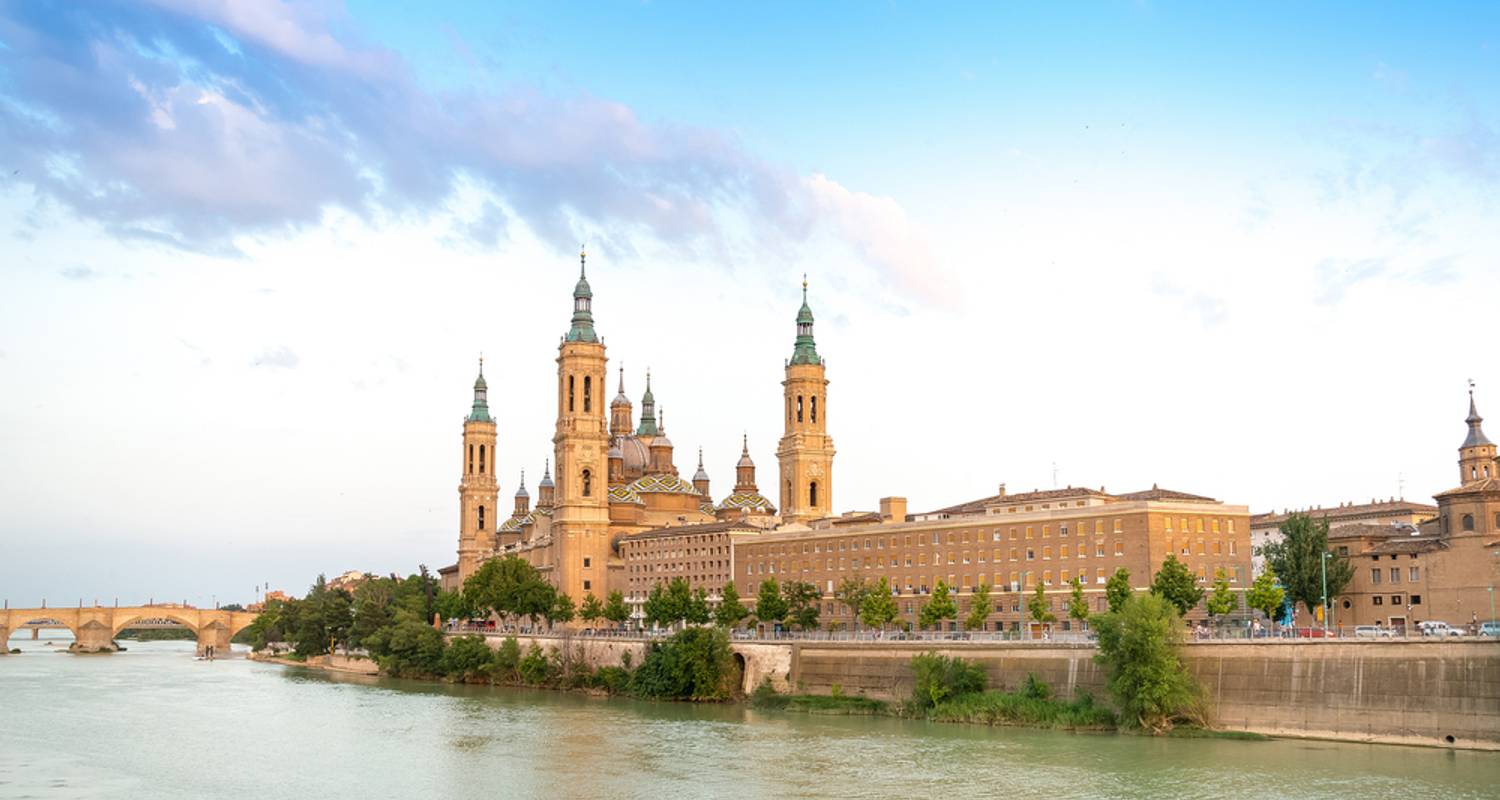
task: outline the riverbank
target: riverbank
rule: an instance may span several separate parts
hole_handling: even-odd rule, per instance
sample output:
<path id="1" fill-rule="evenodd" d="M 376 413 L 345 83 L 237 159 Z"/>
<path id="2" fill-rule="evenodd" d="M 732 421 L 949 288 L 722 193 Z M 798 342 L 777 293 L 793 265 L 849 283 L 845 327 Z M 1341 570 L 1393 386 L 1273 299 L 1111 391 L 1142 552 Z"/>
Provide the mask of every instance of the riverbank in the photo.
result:
<path id="1" fill-rule="evenodd" d="M 303 668 L 341 674 L 372 676 L 379 676 L 379 666 L 371 659 L 333 655 L 316 656 L 303 660 L 253 651 L 247 655 L 249 660 L 286 666 Z"/>

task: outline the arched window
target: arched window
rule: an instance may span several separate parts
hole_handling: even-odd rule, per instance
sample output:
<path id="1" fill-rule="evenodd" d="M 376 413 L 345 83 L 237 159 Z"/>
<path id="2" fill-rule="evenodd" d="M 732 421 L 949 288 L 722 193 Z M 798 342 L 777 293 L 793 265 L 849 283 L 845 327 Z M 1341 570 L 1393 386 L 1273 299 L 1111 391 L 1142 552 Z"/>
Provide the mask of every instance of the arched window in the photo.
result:
<path id="1" fill-rule="evenodd" d="M 569 412 L 574 412 L 574 377 L 570 375 L 568 378 L 568 396 L 567 407 Z"/>
<path id="2" fill-rule="evenodd" d="M 484 474 L 486 470 L 485 445 L 481 444 L 479 447 L 479 473 Z"/>
<path id="3" fill-rule="evenodd" d="M 591 412 L 591 376 L 585 376 L 583 387 L 584 387 L 583 400 L 583 410 L 586 414 Z"/>
<path id="4" fill-rule="evenodd" d="M 582 496 L 587 497 L 591 496 L 591 471 L 585 468 L 582 472 Z"/>
<path id="5" fill-rule="evenodd" d="M 814 481 L 809 484 L 809 505 L 815 508 L 818 504 L 818 484 Z"/>
<path id="6" fill-rule="evenodd" d="M 796 421 L 799 423 L 803 422 L 804 418 L 804 398 L 800 394 L 797 398 L 796 411 Z"/>
<path id="7" fill-rule="evenodd" d="M 481 504 L 478 508 L 478 529 L 482 531 L 485 529 L 485 507 Z"/>
<path id="8" fill-rule="evenodd" d="M 812 423 L 816 424 L 818 416 L 818 400 L 817 396 L 811 396 L 811 412 L 810 417 Z"/>
<path id="9" fill-rule="evenodd" d="M 467 472 L 472 475 L 474 471 L 474 447 L 471 443 L 468 447 L 468 461 Z"/>
<path id="10" fill-rule="evenodd" d="M 1462 531 L 1470 532 L 1474 530 L 1474 518 L 1472 514 L 1465 514 L 1462 518 Z"/>

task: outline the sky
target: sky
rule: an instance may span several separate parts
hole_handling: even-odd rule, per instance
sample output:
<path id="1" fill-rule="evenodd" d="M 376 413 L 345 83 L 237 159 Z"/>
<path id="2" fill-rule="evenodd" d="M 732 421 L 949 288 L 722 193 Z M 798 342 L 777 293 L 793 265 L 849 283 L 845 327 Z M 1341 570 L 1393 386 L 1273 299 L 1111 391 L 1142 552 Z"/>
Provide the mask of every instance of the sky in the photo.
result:
<path id="1" fill-rule="evenodd" d="M 1500 416 L 1500 363 L 1494 351 L 1500 256 L 1500 6 L 1488 3 L 1088 3 L 414 3 L 178 0 L 79 3 L 0 0 L 0 596 L 13 605 L 148 601 L 249 602 L 262 585 L 299 592 L 321 573 L 433 570 L 455 559 L 461 426 L 481 353 L 498 427 L 502 507 L 525 472 L 532 489 L 551 448 L 556 341 L 567 329 L 579 247 L 587 246 L 597 328 L 637 405 L 647 369 L 686 474 L 700 448 L 717 494 L 729 489 L 744 432 L 769 494 L 773 490 L 783 361 L 790 355 L 804 274 L 828 375 L 836 510 L 875 509 L 881 496 L 902 495 L 915 512 L 1009 491 L 1072 485 L 1127 492 L 1159 485 L 1265 511 L 1398 496 L 1423 500 L 1455 484 L 1471 379 L 1481 408 Z"/>

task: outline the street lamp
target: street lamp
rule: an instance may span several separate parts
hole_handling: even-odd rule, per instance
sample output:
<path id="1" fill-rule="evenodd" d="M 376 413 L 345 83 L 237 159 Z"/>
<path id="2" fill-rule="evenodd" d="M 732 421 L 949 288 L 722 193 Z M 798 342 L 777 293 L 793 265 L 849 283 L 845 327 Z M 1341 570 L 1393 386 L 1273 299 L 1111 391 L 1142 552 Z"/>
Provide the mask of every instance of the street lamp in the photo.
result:
<path id="1" fill-rule="evenodd" d="M 1326 550 L 1322 555 L 1321 563 L 1322 573 L 1322 595 L 1324 615 L 1323 624 L 1324 638 L 1326 639 L 1328 635 L 1328 625 L 1331 608 L 1328 601 L 1326 565 L 1328 559 L 1332 554 Z"/>

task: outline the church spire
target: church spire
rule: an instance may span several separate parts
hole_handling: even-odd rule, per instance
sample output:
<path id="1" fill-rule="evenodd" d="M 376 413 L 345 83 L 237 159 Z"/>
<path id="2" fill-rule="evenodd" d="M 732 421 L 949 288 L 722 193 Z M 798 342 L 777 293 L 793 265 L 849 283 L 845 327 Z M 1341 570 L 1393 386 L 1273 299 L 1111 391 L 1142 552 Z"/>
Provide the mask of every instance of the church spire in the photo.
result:
<path id="1" fill-rule="evenodd" d="M 796 319 L 797 334 L 791 364 L 820 364 L 821 360 L 816 350 L 813 332 L 814 318 L 807 300 L 807 282 L 805 274 L 802 286 L 803 294 L 803 301 Z"/>
<path id="2" fill-rule="evenodd" d="M 487 401 L 487 384 L 483 375 L 483 359 L 482 354 L 479 358 L 479 373 L 474 385 L 474 398 L 471 412 L 466 420 L 477 422 L 492 422 L 488 412 Z"/>
<path id="3" fill-rule="evenodd" d="M 642 415 L 637 432 L 637 436 L 656 436 L 659 432 L 657 422 L 655 401 L 651 386 L 651 374 L 649 368 L 646 373 L 646 388 L 642 400 Z"/>
<path id="4" fill-rule="evenodd" d="M 580 276 L 573 292 L 574 306 L 571 327 L 566 336 L 567 341 L 592 342 L 598 341 L 593 325 L 591 306 L 592 293 L 586 277 L 586 250 L 580 249 Z"/>
<path id="5" fill-rule="evenodd" d="M 1470 408 L 1466 422 L 1469 428 L 1467 437 L 1461 448 L 1467 448 L 1492 444 L 1481 429 L 1483 419 L 1477 411 L 1474 395 L 1474 383 L 1470 380 L 1469 389 Z"/>

